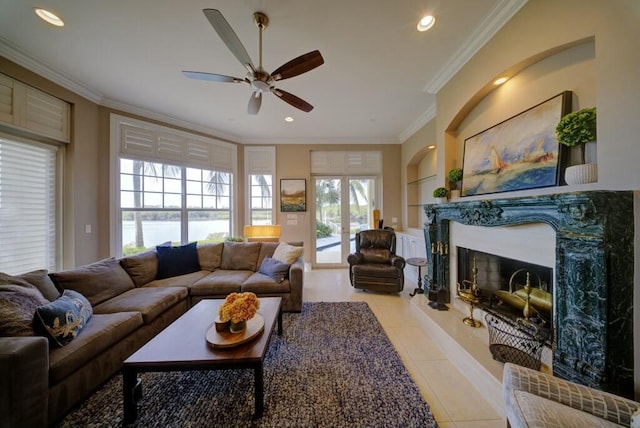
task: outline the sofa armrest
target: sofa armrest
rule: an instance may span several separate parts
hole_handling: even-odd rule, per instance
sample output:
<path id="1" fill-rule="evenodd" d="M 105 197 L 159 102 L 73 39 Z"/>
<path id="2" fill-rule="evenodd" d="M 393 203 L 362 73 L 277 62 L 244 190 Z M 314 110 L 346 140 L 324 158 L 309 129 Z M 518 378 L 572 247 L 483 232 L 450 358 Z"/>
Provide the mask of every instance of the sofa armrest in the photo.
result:
<path id="1" fill-rule="evenodd" d="M 405 268 L 406 262 L 404 258 L 400 256 L 396 255 L 392 255 L 390 260 L 390 264 L 401 270 Z"/>
<path id="2" fill-rule="evenodd" d="M 503 396 L 507 410 L 515 405 L 513 391 L 518 390 L 527 392 L 562 404 L 624 426 L 629 426 L 632 414 L 640 407 L 640 403 L 589 387 L 571 382 L 540 372 L 506 362 L 503 373 Z"/>
<path id="3" fill-rule="evenodd" d="M 295 302 L 292 309 L 297 312 L 300 312 L 302 309 L 303 291 L 303 282 L 304 264 L 304 260 L 301 255 L 290 267 L 289 272 L 290 294 L 290 302 Z"/>
<path id="4" fill-rule="evenodd" d="M 49 347 L 48 340 L 44 337 L 0 337 L 0 427 L 14 427 L 31 426 L 36 427 L 47 426 L 49 386 L 48 382 L 49 360 Z"/>
<path id="5" fill-rule="evenodd" d="M 364 263 L 363 262 L 363 257 L 362 253 L 356 252 L 358 253 L 353 253 L 348 255 L 347 260 L 350 266 L 351 266 Z"/>

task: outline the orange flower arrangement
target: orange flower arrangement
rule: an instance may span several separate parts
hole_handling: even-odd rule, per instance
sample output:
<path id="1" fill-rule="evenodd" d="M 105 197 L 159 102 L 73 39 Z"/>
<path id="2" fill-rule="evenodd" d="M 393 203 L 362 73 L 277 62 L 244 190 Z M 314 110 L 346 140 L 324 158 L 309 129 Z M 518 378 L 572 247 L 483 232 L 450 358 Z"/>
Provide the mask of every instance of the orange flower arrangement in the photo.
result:
<path id="1" fill-rule="evenodd" d="M 260 301 L 254 293 L 248 292 L 238 293 L 234 292 L 227 296 L 224 303 L 219 307 L 219 317 L 222 322 L 230 321 L 234 323 L 239 323 L 251 319 L 256 313 L 260 306 Z"/>

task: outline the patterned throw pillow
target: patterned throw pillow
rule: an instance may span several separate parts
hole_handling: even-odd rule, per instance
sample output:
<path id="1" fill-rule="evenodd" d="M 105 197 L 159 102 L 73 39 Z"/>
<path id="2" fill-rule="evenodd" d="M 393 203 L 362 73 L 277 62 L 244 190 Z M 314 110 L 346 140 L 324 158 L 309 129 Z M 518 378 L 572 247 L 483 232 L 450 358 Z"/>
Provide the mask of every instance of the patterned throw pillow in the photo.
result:
<path id="1" fill-rule="evenodd" d="M 268 257 L 265 257 L 259 269 L 259 272 L 270 277 L 278 283 L 283 282 L 288 276 L 290 265 Z"/>
<path id="2" fill-rule="evenodd" d="M 66 345 L 74 339 L 84 327 L 92 316 L 93 312 L 91 305 L 87 299 L 81 294 L 73 290 L 65 290 L 59 298 L 45 305 L 38 307 L 34 315 L 33 322 L 34 328 L 37 333 L 48 338 L 51 346 L 61 347 Z"/>

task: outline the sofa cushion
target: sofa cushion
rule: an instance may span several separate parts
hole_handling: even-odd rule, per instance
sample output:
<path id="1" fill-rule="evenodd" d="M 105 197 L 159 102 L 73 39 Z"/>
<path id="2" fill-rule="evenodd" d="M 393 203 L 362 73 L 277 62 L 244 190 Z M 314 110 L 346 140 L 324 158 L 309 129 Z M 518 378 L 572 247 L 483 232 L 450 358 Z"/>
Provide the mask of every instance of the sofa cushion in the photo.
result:
<path id="1" fill-rule="evenodd" d="M 17 279 L 13 279 L 10 275 L 4 274 L 0 274 L 0 337 L 23 336 L 34 336 L 33 322 L 33 318 L 36 308 L 49 302 L 37 288 L 23 280 Z"/>
<path id="2" fill-rule="evenodd" d="M 192 285 L 190 291 L 191 295 L 226 295 L 235 292 L 241 292 L 241 286 L 253 273 L 252 271 L 242 270 L 226 270 L 220 269 L 210 273 Z"/>
<path id="3" fill-rule="evenodd" d="M 35 332 L 48 338 L 51 346 L 61 347 L 66 345 L 74 339 L 85 326 L 93 314 L 91 305 L 87 299 L 79 293 L 73 290 L 65 290 L 61 296 L 53 301 L 37 308 L 34 315 L 34 328 Z"/>
<path id="4" fill-rule="evenodd" d="M 259 273 L 263 274 L 268 276 L 278 283 L 284 281 L 288 276 L 290 264 L 283 263 L 278 260 L 269 257 L 265 257 L 262 262 L 259 269 Z"/>
<path id="5" fill-rule="evenodd" d="M 289 280 L 284 280 L 280 282 L 276 281 L 270 277 L 260 272 L 257 272 L 252 275 L 242 284 L 241 291 L 244 292 L 253 292 L 259 295 L 289 293 L 291 289 Z"/>
<path id="6" fill-rule="evenodd" d="M 131 278 L 137 288 L 153 281 L 156 277 L 158 266 L 158 256 L 157 252 L 153 250 L 149 250 L 135 255 L 125 257 L 119 260 L 121 265 Z"/>
<path id="7" fill-rule="evenodd" d="M 291 264 L 295 262 L 298 258 L 302 256 L 303 252 L 303 247 L 295 246 L 282 242 L 277 247 L 273 254 L 273 258 L 280 261 L 284 263 Z"/>
<path id="8" fill-rule="evenodd" d="M 179 246 L 157 246 L 156 249 L 158 257 L 158 266 L 156 279 L 162 279 L 194 272 L 201 270 L 198 258 L 197 247 L 197 243 L 194 242 Z"/>
<path id="9" fill-rule="evenodd" d="M 115 258 L 109 258 L 70 270 L 55 272 L 49 274 L 60 290 L 71 289 L 77 291 L 87 298 L 92 305 L 95 306 L 104 301 L 133 288 L 134 284 L 131 278 Z"/>
<path id="10" fill-rule="evenodd" d="M 94 312 L 100 314 L 137 311 L 141 313 L 145 324 L 149 324 L 168 309 L 188 297 L 188 290 L 184 287 L 143 287 L 130 290 L 104 302 L 94 308 Z"/>
<path id="11" fill-rule="evenodd" d="M 261 242 L 261 247 L 258 259 L 258 264 L 256 265 L 260 266 L 264 259 L 264 258 L 268 257 L 272 258 L 275 251 L 279 244 L 279 242 Z"/>
<path id="12" fill-rule="evenodd" d="M 620 425 L 594 415 L 573 408 L 528 392 L 519 390 L 513 390 L 513 406 L 507 409 L 507 417 L 510 423 L 511 427 L 516 428 L 522 427 L 531 428 L 546 428 L 550 427 L 579 428 L 587 427 L 594 428 L 607 428 L 622 427 Z"/>
<path id="13" fill-rule="evenodd" d="M 224 243 L 222 255 L 221 269 L 226 270 L 242 270 L 255 272 L 258 268 L 257 264 L 258 256 L 260 251 L 261 243 L 259 242 L 232 242 L 228 241 Z"/>
<path id="14" fill-rule="evenodd" d="M 52 280 L 48 275 L 48 271 L 45 269 L 41 269 L 17 275 L 17 277 L 25 280 L 36 287 L 42 294 L 47 300 L 52 301 L 56 299 L 60 296 L 60 291 L 56 287 Z"/>
<path id="15" fill-rule="evenodd" d="M 204 270 L 200 271 L 168 278 L 151 281 L 150 283 L 145 284 L 144 288 L 149 287 L 190 287 L 196 282 L 200 279 L 208 275 L 211 272 Z"/>
<path id="16" fill-rule="evenodd" d="M 224 244 L 222 243 L 218 243 L 216 244 L 206 244 L 198 245 L 197 248 L 198 257 L 201 269 L 209 271 L 213 271 L 220 268 L 221 266 L 223 248 Z"/>
<path id="17" fill-rule="evenodd" d="M 139 312 L 122 312 L 111 314 L 94 314 L 91 320 L 74 340 L 66 346 L 59 348 L 52 348 L 49 355 L 49 375 L 50 385 L 54 385 L 64 379 L 100 354 L 122 340 L 138 328 L 143 325 L 142 316 Z"/>

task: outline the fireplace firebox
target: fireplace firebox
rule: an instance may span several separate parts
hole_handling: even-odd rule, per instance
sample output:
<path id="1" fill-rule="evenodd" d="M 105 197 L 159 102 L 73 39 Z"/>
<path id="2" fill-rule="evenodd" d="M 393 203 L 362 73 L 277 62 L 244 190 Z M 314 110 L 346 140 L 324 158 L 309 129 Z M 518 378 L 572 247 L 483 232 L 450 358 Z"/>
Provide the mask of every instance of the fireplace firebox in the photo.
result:
<path id="1" fill-rule="evenodd" d="M 553 371 L 556 376 L 631 398 L 634 394 L 633 323 L 634 221 L 633 191 L 587 191 L 514 198 L 456 202 L 423 206 L 427 219 L 424 230 L 428 260 L 425 286 L 429 291 L 429 297 L 439 296 L 441 303 L 448 303 L 450 294 L 449 249 L 449 226 L 451 221 L 467 225 L 491 227 L 541 223 L 549 224 L 556 232 L 556 254 L 553 299 L 554 316 Z"/>
<path id="2" fill-rule="evenodd" d="M 477 285 L 483 298 L 479 306 L 490 312 L 497 312 L 503 317 L 516 321 L 523 318 L 523 308 L 527 296 L 522 291 L 529 275 L 533 294 L 529 296 L 531 301 L 531 316 L 534 323 L 550 327 L 553 323 L 552 298 L 553 292 L 553 269 L 549 267 L 468 248 L 457 246 L 457 278 L 456 283 L 462 283 L 472 277 L 472 268 L 476 266 Z M 538 296 L 548 296 L 548 304 Z"/>

